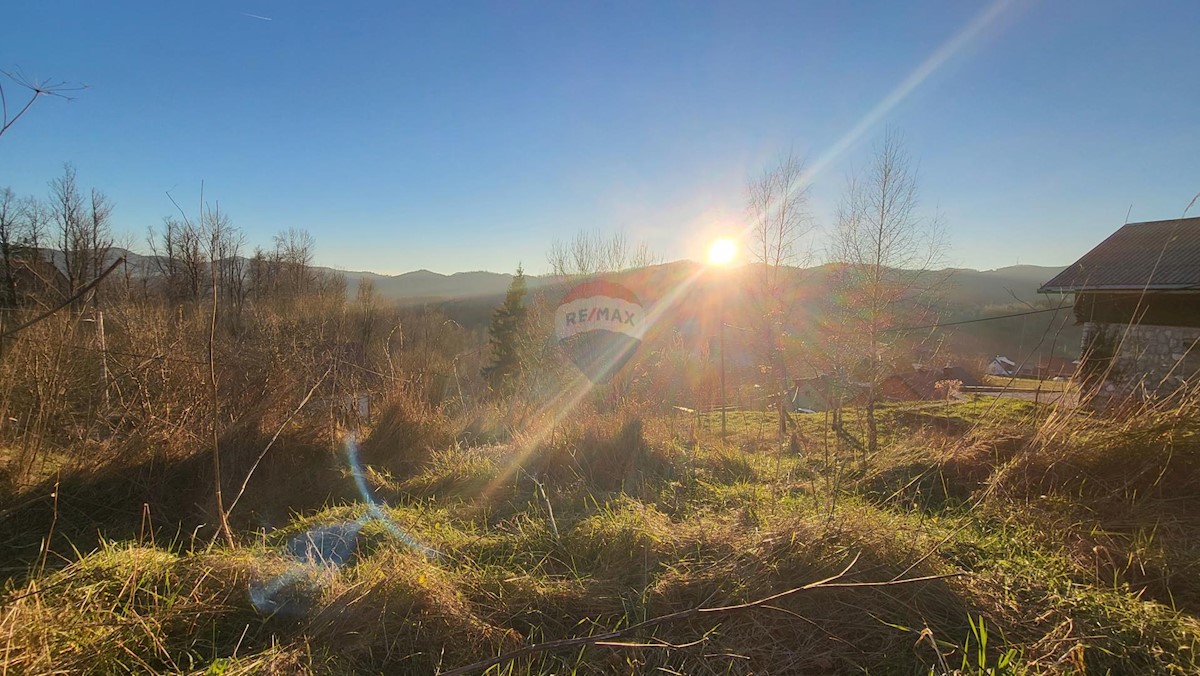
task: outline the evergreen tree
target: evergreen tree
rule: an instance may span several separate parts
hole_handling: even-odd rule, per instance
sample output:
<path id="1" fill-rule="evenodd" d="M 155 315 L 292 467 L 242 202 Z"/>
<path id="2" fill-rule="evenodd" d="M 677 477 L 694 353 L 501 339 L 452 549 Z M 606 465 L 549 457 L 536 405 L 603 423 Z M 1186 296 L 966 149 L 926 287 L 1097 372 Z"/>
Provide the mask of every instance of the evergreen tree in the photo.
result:
<path id="1" fill-rule="evenodd" d="M 523 366 L 521 347 L 525 327 L 526 309 L 524 305 L 524 298 L 526 294 L 526 281 L 523 274 L 523 268 L 519 265 L 510 285 L 503 304 L 494 311 L 489 328 L 489 337 L 493 362 L 482 370 L 482 374 L 493 390 L 508 393 L 513 385 Z"/>

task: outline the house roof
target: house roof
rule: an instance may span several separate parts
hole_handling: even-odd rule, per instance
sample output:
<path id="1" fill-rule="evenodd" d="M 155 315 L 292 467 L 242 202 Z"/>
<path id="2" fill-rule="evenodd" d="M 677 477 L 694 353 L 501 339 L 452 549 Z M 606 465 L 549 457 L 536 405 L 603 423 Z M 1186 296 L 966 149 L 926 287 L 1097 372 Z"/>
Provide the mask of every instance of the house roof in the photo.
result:
<path id="1" fill-rule="evenodd" d="M 1155 290 L 1200 290 L 1200 217 L 1126 224 L 1070 266 L 1039 288 L 1040 293 L 1104 290 L 1112 291 Z"/>
<path id="2" fill-rule="evenodd" d="M 881 380 L 880 387 L 885 390 L 884 395 L 888 394 L 887 389 L 890 382 L 900 386 L 909 391 L 911 398 L 918 399 L 927 398 L 932 391 L 935 383 L 935 377 L 927 372 L 918 372 L 914 371 L 894 373 Z"/>

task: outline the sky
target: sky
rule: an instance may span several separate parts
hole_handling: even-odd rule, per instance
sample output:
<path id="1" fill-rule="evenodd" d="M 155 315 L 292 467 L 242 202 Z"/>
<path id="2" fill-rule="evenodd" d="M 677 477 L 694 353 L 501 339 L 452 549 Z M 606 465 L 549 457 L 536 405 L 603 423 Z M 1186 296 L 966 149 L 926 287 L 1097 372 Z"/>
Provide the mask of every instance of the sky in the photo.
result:
<path id="1" fill-rule="evenodd" d="M 985 270 L 1015 264 L 1068 265 L 1126 221 L 1178 218 L 1200 187 L 1200 2 L 1115 2 L 1107 0 L 850 2 L 301 2 L 297 0 L 64 2 L 43 0 L 6 5 L 0 21 L 0 69 L 88 86 L 68 101 L 43 97 L 0 141 L 0 186 L 39 196 L 69 161 L 83 186 L 101 189 L 115 202 L 114 223 L 133 248 L 145 250 L 145 231 L 176 212 L 168 193 L 189 209 L 203 197 L 231 216 L 251 244 L 269 244 L 273 233 L 294 226 L 315 235 L 319 265 L 392 274 L 418 269 L 546 272 L 549 243 L 580 231 L 623 232 L 668 260 L 701 257 L 711 238 L 745 228 L 746 182 L 790 151 L 808 162 L 818 261 L 849 175 L 866 167 L 886 127 L 900 133 L 919 173 L 921 215 L 941 214 L 949 236 L 948 264 Z M 23 92 L 5 81 L 10 111 Z"/>

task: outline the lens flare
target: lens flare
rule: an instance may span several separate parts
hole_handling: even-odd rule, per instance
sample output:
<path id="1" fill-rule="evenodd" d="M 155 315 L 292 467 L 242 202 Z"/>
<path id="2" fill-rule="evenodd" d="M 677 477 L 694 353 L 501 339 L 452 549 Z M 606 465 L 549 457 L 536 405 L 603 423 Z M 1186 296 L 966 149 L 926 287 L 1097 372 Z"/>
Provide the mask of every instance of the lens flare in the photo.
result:
<path id="1" fill-rule="evenodd" d="M 290 538 L 283 551 L 293 562 L 281 575 L 250 583 L 249 596 L 252 604 L 261 614 L 297 617 L 309 612 L 314 601 L 339 569 L 353 562 L 357 554 L 362 527 L 373 520 L 381 523 L 387 532 L 410 549 L 434 560 L 441 558 L 441 553 L 420 543 L 402 528 L 382 508 L 367 484 L 363 467 L 359 459 L 357 435 L 349 432 L 344 440 L 347 465 L 366 508 L 358 519 L 319 524 Z"/>

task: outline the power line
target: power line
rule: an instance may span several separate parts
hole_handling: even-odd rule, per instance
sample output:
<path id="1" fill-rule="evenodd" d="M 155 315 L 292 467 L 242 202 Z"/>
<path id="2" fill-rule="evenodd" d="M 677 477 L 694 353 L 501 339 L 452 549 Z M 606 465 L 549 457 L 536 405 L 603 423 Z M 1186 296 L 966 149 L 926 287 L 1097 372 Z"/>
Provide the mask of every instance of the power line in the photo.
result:
<path id="1" fill-rule="evenodd" d="M 951 322 L 937 323 L 923 326 L 895 327 L 881 329 L 880 332 L 891 332 L 906 331 L 928 329 L 969 324 L 1011 318 L 1026 316 L 1051 312 L 1058 312 L 1067 308 L 1070 306 L 1059 306 L 1059 307 L 1028 311 L 1003 315 Z"/>

